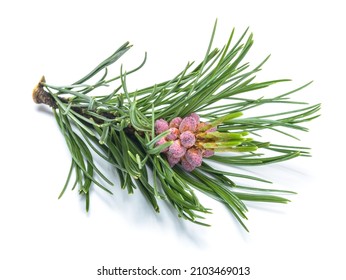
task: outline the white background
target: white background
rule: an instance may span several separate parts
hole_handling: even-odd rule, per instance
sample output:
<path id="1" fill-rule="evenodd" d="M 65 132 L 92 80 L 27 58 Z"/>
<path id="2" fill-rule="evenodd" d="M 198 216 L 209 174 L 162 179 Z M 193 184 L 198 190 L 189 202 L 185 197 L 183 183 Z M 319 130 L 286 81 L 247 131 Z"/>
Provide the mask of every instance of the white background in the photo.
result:
<path id="1" fill-rule="evenodd" d="M 252 275 L 241 279 L 345 279 L 345 147 L 343 135 L 345 128 L 345 19 L 342 1 L 179 1 L 1 1 L 0 7 L 1 151 L 0 236 L 0 279 L 133 279 L 129 277 L 116 277 L 96 276 L 96 270 L 102 266 L 130 268 L 153 266 L 188 269 L 193 266 L 250 266 Z M 205 228 L 179 220 L 165 203 L 161 203 L 161 215 L 155 214 L 138 191 L 131 196 L 115 187 L 115 196 L 111 197 L 98 190 L 92 193 L 90 214 L 84 213 L 84 205 L 76 191 L 68 191 L 61 200 L 56 199 L 68 173 L 70 159 L 66 146 L 50 111 L 32 102 L 31 91 L 43 73 L 52 84 L 68 84 L 78 79 L 128 39 L 135 46 L 121 60 L 127 70 L 138 64 L 147 50 L 148 64 L 128 81 L 132 90 L 170 78 L 183 69 L 188 61 L 202 60 L 216 17 L 219 22 L 214 46 L 222 47 L 234 26 L 238 35 L 248 26 L 255 37 L 255 43 L 247 60 L 255 65 L 268 54 L 272 54 L 260 77 L 264 79 L 292 78 L 293 82 L 282 87 L 286 91 L 311 80 L 314 84 L 295 96 L 311 103 L 323 102 L 322 117 L 309 124 L 310 132 L 301 136 L 301 144 L 288 139 L 289 144 L 311 146 L 313 157 L 297 159 L 285 163 L 253 169 L 254 174 L 274 181 L 273 187 L 285 188 L 299 192 L 288 205 L 251 204 L 247 224 L 251 233 L 244 232 L 223 206 L 205 197 L 200 199 L 215 212 L 206 219 L 213 227 Z M 207 279 L 229 279 L 233 277 L 212 276 Z M 173 277 L 153 277 L 151 279 L 168 279 Z M 186 275 L 176 279 L 194 279 Z M 117 74 L 119 63 L 112 70 Z"/>

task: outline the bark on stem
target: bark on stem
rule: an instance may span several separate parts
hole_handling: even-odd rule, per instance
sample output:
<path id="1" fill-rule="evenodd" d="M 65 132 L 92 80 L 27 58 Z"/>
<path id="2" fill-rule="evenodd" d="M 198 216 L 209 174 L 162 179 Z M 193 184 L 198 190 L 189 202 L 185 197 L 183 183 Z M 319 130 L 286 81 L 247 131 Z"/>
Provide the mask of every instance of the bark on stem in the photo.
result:
<path id="1" fill-rule="evenodd" d="M 57 107 L 56 101 L 54 99 L 48 92 L 43 89 L 43 83 L 45 83 L 45 78 L 43 75 L 39 82 L 34 89 L 33 92 L 32 96 L 35 103 L 40 104 L 44 104 L 56 109 Z"/>

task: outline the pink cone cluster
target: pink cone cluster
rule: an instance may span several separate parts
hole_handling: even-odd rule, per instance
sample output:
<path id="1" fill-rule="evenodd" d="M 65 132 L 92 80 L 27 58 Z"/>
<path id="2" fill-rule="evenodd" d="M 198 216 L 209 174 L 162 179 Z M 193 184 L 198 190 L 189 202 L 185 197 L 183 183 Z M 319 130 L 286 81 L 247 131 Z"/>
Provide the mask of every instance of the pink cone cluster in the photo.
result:
<path id="1" fill-rule="evenodd" d="M 206 123 L 200 122 L 200 118 L 197 114 L 193 113 L 185 118 L 176 117 L 169 122 L 163 119 L 156 120 L 155 125 L 155 134 L 158 135 L 165 131 L 169 130 L 169 134 L 156 142 L 156 146 L 161 145 L 169 141 L 173 141 L 173 143 L 167 148 L 162 151 L 166 156 L 171 167 L 179 163 L 187 171 L 191 171 L 202 164 L 203 157 L 209 157 L 213 155 L 214 151 L 201 148 L 198 144 L 197 134 L 199 133 L 199 129 L 206 125 Z M 216 128 L 212 128 L 206 131 L 211 132 L 216 130 Z"/>

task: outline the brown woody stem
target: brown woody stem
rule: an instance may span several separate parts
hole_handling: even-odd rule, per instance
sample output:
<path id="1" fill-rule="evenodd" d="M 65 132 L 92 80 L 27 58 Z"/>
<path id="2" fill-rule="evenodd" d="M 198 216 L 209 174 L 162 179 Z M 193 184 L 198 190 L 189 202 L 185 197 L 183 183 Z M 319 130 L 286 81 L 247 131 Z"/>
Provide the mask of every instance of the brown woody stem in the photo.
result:
<path id="1" fill-rule="evenodd" d="M 45 78 L 43 75 L 39 82 L 34 89 L 32 95 L 34 102 L 38 104 L 44 104 L 56 109 L 57 107 L 56 101 L 54 99 L 48 92 L 43 89 L 43 83 L 45 82 Z"/>

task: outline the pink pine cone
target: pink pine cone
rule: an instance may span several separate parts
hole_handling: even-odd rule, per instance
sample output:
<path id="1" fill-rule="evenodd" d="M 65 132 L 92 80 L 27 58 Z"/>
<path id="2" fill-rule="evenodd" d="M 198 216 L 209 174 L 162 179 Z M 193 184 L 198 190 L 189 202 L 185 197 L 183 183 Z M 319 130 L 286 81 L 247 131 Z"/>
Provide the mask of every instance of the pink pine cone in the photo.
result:
<path id="1" fill-rule="evenodd" d="M 197 124 L 200 122 L 200 118 L 198 114 L 194 113 L 192 113 L 191 112 L 190 117 L 194 118 Z"/>
<path id="2" fill-rule="evenodd" d="M 175 140 L 171 146 L 170 146 L 168 150 L 168 154 L 172 156 L 172 157 L 179 158 L 185 155 L 186 151 L 186 148 L 182 146 L 180 140 Z"/>
<path id="3" fill-rule="evenodd" d="M 165 131 L 169 129 L 169 127 L 168 122 L 163 119 L 159 119 L 155 121 L 155 134 L 158 135 Z"/>
<path id="4" fill-rule="evenodd" d="M 190 131 L 185 131 L 180 135 L 180 139 L 182 146 L 188 148 L 192 147 L 195 143 L 196 139 L 195 134 Z"/>
<path id="5" fill-rule="evenodd" d="M 174 128 L 169 128 L 170 134 L 169 133 L 166 137 L 166 140 L 170 141 L 175 140 L 178 138 L 179 138 L 179 136 L 180 132 L 178 128 L 176 128 L 172 127 Z"/>
<path id="6" fill-rule="evenodd" d="M 178 117 L 174 118 L 170 121 L 169 126 L 171 128 L 179 128 L 180 125 L 182 121 L 182 118 L 181 117 Z"/>
<path id="7" fill-rule="evenodd" d="M 172 119 L 169 124 L 165 119 L 159 119 L 155 121 L 155 131 L 156 135 L 160 134 L 165 131 L 169 130 L 169 134 L 165 137 L 160 139 L 155 145 L 158 146 L 170 141 L 174 142 L 167 148 L 162 151 L 162 152 L 166 153 L 166 157 L 169 164 L 172 167 L 179 163 L 182 165 L 183 169 L 189 172 L 193 171 L 197 167 L 201 166 L 203 158 L 214 156 L 214 150 L 204 150 L 200 149 L 195 146 L 196 140 L 196 133 L 203 127 L 210 124 L 206 122 L 200 122 L 200 118 L 198 114 L 192 112 L 190 115 L 184 118 L 177 117 Z M 217 127 L 211 127 L 205 133 L 217 131 Z"/>
<path id="8" fill-rule="evenodd" d="M 188 149 L 185 155 L 185 157 L 189 164 L 190 164 L 195 167 L 201 166 L 202 162 L 202 153 L 200 149 L 195 148 L 192 148 Z"/>
<path id="9" fill-rule="evenodd" d="M 184 170 L 185 170 L 189 172 L 193 171 L 195 168 L 196 167 L 192 165 L 187 161 L 185 157 L 184 156 L 181 160 L 181 164 Z"/>
<path id="10" fill-rule="evenodd" d="M 204 150 L 202 154 L 203 156 L 203 157 L 207 158 L 213 156 L 214 155 L 214 151 L 212 150 Z"/>
<path id="11" fill-rule="evenodd" d="M 178 164 L 181 158 L 177 158 L 172 156 L 171 154 L 167 154 L 167 159 L 170 166 L 171 167 L 175 166 L 174 165 Z"/>
<path id="12" fill-rule="evenodd" d="M 194 132 L 196 131 L 197 125 L 198 124 L 194 118 L 190 116 L 191 117 L 185 117 L 182 121 L 179 127 L 179 129 L 181 133 L 185 131 L 189 131 Z"/>

